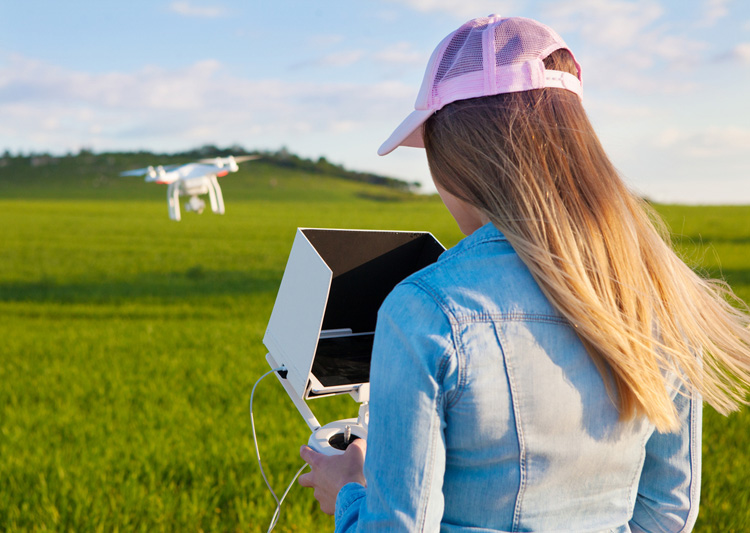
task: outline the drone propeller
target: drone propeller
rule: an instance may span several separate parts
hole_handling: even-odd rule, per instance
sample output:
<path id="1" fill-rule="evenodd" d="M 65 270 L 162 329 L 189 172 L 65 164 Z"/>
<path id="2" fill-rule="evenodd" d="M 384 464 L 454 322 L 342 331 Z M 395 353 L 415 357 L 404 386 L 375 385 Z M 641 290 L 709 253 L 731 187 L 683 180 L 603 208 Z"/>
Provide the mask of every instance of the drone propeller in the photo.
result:
<path id="1" fill-rule="evenodd" d="M 259 159 L 262 156 L 258 155 L 248 155 L 244 156 L 240 156 L 234 157 L 234 158 L 237 163 L 241 163 L 247 161 Z"/>
<path id="2" fill-rule="evenodd" d="M 222 157 L 201 159 L 197 162 L 205 164 L 210 164 L 219 162 L 225 163 L 232 159 L 237 163 L 241 163 L 246 161 L 258 159 L 262 156 L 259 155 L 247 155 L 243 156 L 230 156 L 223 158 Z"/>
<path id="3" fill-rule="evenodd" d="M 183 165 L 174 164 L 165 166 L 157 167 L 152 166 L 126 171 L 120 173 L 120 176 L 139 176 L 146 175 L 154 171 L 159 168 L 163 169 L 166 172 L 179 167 Z"/>
<path id="4" fill-rule="evenodd" d="M 143 168 L 137 169 L 121 172 L 119 176 L 140 176 L 148 173 L 150 168 L 153 169 L 153 167 L 147 167 Z"/>

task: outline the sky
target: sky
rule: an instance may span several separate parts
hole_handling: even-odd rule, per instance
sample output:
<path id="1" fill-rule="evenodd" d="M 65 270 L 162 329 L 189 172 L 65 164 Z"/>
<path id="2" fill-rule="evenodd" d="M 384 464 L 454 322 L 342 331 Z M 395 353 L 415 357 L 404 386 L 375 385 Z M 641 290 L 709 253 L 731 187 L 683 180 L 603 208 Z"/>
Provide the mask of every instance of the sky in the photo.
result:
<path id="1" fill-rule="evenodd" d="M 657 202 L 699 204 L 750 204 L 750 3 L 745 0 L 219 0 L 0 0 L 0 151 L 62 154 L 81 150 L 177 152 L 209 144 L 275 151 L 284 148 L 307 159 L 322 157 L 351 169 L 422 182 L 424 191 L 433 191 L 423 149 L 401 148 L 382 158 L 376 149 L 412 110 L 429 56 L 439 41 L 469 19 L 490 14 L 535 18 L 560 32 L 583 68 L 584 106 L 610 157 L 631 189 Z"/>

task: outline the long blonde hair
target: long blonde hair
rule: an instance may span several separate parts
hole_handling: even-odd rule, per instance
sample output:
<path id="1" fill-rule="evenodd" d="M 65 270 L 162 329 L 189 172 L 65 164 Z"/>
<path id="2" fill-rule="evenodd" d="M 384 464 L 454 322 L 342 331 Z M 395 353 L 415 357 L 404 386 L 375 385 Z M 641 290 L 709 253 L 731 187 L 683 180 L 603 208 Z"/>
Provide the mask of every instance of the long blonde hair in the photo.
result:
<path id="1" fill-rule="evenodd" d="M 677 429 L 678 422 L 664 372 L 672 371 L 691 387 L 695 387 L 716 410 L 725 414 L 747 401 L 747 385 L 750 381 L 750 317 L 746 306 L 723 281 L 702 279 L 680 260 L 668 244 L 668 234 L 654 211 L 626 188 L 604 151 L 577 96 L 562 89 L 542 89 L 454 102 L 435 114 L 425 123 L 424 138 L 430 170 L 437 184 L 455 196 L 480 209 L 507 238 L 556 309 L 572 324 L 609 386 L 614 383 L 622 420 L 645 414 L 660 432 Z M 559 50 L 545 60 L 547 68 L 577 72 L 568 52 Z"/>

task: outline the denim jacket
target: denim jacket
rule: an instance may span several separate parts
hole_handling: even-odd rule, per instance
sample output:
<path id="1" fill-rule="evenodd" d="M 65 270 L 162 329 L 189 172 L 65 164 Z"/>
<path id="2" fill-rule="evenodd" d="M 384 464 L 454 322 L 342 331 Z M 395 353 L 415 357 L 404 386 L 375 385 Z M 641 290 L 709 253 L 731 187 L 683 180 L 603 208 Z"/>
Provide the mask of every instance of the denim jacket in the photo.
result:
<path id="1" fill-rule="evenodd" d="M 365 468 L 367 488 L 353 482 L 341 488 L 336 503 L 336 531 L 528 531 L 561 532 L 689 531 L 697 517 L 700 481 L 701 398 L 686 389 L 673 397 L 682 425 L 678 433 L 660 434 L 645 417 L 623 422 L 599 372 L 568 322 L 553 308 L 504 236 L 489 223 L 443 254 L 437 262 L 407 278 L 394 289 L 379 310 L 371 367 L 370 423 Z"/>

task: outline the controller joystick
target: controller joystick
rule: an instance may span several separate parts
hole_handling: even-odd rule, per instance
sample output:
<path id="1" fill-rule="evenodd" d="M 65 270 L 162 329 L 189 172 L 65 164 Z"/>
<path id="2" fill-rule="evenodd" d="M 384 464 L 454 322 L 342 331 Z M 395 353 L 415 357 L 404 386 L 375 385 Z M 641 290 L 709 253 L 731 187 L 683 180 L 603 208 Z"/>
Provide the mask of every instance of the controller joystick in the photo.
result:
<path id="1" fill-rule="evenodd" d="M 361 438 L 355 435 L 351 435 L 351 431 L 349 431 L 349 434 L 345 433 L 337 433 L 329 439 L 329 443 L 333 448 L 344 451 L 348 448 L 349 444 Z"/>
<path id="2" fill-rule="evenodd" d="M 308 444 L 313 450 L 326 455 L 341 455 L 354 440 L 367 438 L 367 429 L 359 423 L 357 419 L 345 419 L 329 423 L 315 430 L 310 437 Z"/>

